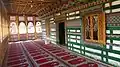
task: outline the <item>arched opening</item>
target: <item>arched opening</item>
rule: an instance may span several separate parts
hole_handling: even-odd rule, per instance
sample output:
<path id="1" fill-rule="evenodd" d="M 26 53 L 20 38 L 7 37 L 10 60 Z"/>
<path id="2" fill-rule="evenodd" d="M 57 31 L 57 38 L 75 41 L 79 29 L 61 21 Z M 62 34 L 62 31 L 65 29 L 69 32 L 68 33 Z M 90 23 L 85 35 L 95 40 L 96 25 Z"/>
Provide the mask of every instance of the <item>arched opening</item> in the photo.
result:
<path id="1" fill-rule="evenodd" d="M 42 34 L 42 31 L 41 22 L 37 21 L 39 22 L 36 22 L 36 28 L 37 38 L 41 38 Z"/>
<path id="2" fill-rule="evenodd" d="M 28 33 L 34 33 L 35 31 L 34 26 L 32 22 L 29 22 L 28 25 Z"/>
<path id="3" fill-rule="evenodd" d="M 18 33 L 17 24 L 15 22 L 11 22 L 10 25 L 10 33 L 11 37 L 10 35 L 11 41 L 17 41 L 18 39 Z"/>
<path id="4" fill-rule="evenodd" d="M 26 35 L 27 31 L 26 30 L 26 26 L 24 22 L 20 22 L 19 27 L 20 40 L 26 40 Z"/>
<path id="5" fill-rule="evenodd" d="M 36 28 L 37 38 L 41 38 L 42 36 L 42 31 L 41 22 L 37 21 L 39 22 L 36 22 Z"/>
<path id="6" fill-rule="evenodd" d="M 20 22 L 19 29 L 19 33 L 22 34 L 26 34 L 26 26 L 24 22 Z"/>
<path id="7" fill-rule="evenodd" d="M 37 33 L 41 33 L 42 32 L 41 23 L 42 22 L 36 22 L 36 31 Z"/>
<path id="8" fill-rule="evenodd" d="M 11 22 L 10 25 L 10 34 L 18 34 L 18 31 L 17 26 L 15 22 Z"/>
<path id="9" fill-rule="evenodd" d="M 28 39 L 34 39 L 35 38 L 34 34 L 35 30 L 33 22 L 29 22 L 28 25 Z"/>

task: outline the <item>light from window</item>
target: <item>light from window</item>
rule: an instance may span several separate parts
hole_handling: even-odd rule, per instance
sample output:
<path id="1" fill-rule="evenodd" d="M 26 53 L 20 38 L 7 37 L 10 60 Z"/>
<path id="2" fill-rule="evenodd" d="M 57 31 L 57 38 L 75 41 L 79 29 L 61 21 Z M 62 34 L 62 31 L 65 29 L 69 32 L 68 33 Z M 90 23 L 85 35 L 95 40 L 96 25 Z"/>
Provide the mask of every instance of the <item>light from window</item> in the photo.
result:
<path id="1" fill-rule="evenodd" d="M 26 34 L 27 30 L 26 32 L 26 26 L 24 22 L 20 22 L 19 29 L 19 33 L 22 34 Z"/>
<path id="2" fill-rule="evenodd" d="M 36 22 L 36 31 L 37 33 L 41 33 L 42 31 L 41 22 Z"/>
<path id="3" fill-rule="evenodd" d="M 35 31 L 34 26 L 32 22 L 29 22 L 28 25 L 28 33 L 34 33 Z"/>
<path id="4" fill-rule="evenodd" d="M 13 34 L 17 34 L 18 32 L 17 26 L 15 22 L 11 22 L 10 25 L 10 33 Z"/>

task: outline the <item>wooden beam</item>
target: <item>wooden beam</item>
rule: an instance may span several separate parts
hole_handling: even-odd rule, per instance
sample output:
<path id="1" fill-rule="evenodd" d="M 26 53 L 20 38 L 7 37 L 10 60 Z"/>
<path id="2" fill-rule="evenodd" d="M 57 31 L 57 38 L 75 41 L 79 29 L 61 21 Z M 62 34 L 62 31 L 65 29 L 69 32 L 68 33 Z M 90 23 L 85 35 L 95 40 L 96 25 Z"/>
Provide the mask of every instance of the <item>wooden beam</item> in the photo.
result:
<path id="1" fill-rule="evenodd" d="M 22 15 L 29 16 L 34 16 L 38 17 L 38 15 L 32 14 L 25 14 L 13 13 L 8 13 L 8 15 L 13 16 L 24 16 Z"/>
<path id="2" fill-rule="evenodd" d="M 21 14 L 24 14 L 24 10 L 26 9 L 27 3 L 23 8 L 21 12 Z"/>
<path id="3" fill-rule="evenodd" d="M 49 1 L 31 1 L 33 2 L 25 0 L 23 1 L 10 1 L 5 3 L 8 4 L 27 4 L 25 3 L 32 4 L 42 4 L 53 3 L 57 3 L 54 1 L 55 2 Z"/>

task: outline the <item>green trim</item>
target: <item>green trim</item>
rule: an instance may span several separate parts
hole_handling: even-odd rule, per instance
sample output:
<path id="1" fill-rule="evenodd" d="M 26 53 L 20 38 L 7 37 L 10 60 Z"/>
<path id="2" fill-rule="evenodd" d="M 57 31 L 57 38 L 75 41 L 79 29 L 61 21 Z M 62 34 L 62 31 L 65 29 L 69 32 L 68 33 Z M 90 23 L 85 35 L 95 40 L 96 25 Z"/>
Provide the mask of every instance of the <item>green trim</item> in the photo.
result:
<path id="1" fill-rule="evenodd" d="M 112 59 L 112 60 L 120 62 L 120 58 L 112 57 L 113 56 L 108 56 L 108 59 Z"/>
<path id="2" fill-rule="evenodd" d="M 102 50 L 103 48 L 99 46 L 90 45 L 86 44 L 84 44 L 85 47 L 92 48 L 98 50 Z"/>
<path id="3" fill-rule="evenodd" d="M 97 53 L 86 50 L 84 51 L 95 55 L 102 57 L 100 56 L 104 56 L 104 57 L 106 56 L 98 53 Z"/>
<path id="4" fill-rule="evenodd" d="M 107 30 L 120 30 L 120 26 L 107 26 Z"/>
<path id="5" fill-rule="evenodd" d="M 102 10 L 106 11 L 104 10 L 110 10 L 120 8 L 120 4 L 116 5 L 115 5 L 108 7 L 107 7 Z M 112 1 L 116 1 L 118 0 L 114 0 Z"/>
<path id="6" fill-rule="evenodd" d="M 115 50 L 111 50 L 107 49 L 108 52 L 120 55 L 120 51 Z"/>
<path id="7" fill-rule="evenodd" d="M 67 33 L 67 35 L 72 35 L 77 36 L 81 36 L 81 34 L 77 34 L 71 33 Z"/>
<path id="8" fill-rule="evenodd" d="M 87 52 L 88 53 L 96 55 L 101 57 L 101 59 L 98 59 L 101 61 L 106 63 L 109 64 L 111 63 L 108 63 L 108 59 L 112 59 L 112 60 L 120 62 L 120 58 L 119 58 L 112 56 L 108 56 L 109 51 L 111 53 L 112 53 L 120 55 L 120 51 L 109 49 L 106 48 L 106 46 L 102 47 L 89 45 L 87 44 L 81 44 L 73 42 L 67 42 L 71 44 L 72 44 L 72 46 L 67 46 L 70 47 L 72 50 L 72 52 L 74 48 L 75 49 L 80 50 L 80 54 L 85 55 L 83 56 L 87 56 L 85 53 Z M 91 52 L 93 51 L 86 50 L 86 46 L 88 48 L 99 50 L 101 51 L 101 53 Z M 79 48 L 73 47 L 73 45 L 78 45 L 79 46 L 81 47 Z M 106 60 L 103 60 L 104 57 Z M 81 48 L 84 47 L 84 49 Z M 105 53 L 106 54 L 103 53 L 104 51 Z M 74 52 L 76 52 L 75 50 Z M 82 53 L 83 51 L 84 53 Z M 78 53 L 78 52 L 77 51 L 77 53 Z M 90 58 L 91 58 L 91 57 L 90 56 Z M 93 58 L 93 57 L 92 56 L 92 58 Z"/>
<path id="9" fill-rule="evenodd" d="M 79 45 L 83 46 L 83 44 L 72 42 L 68 41 L 68 43 L 74 44 L 79 46 Z"/>
<path id="10" fill-rule="evenodd" d="M 107 37 L 107 39 L 112 40 L 119 40 L 120 42 L 120 38 L 112 37 Z"/>
<path id="11" fill-rule="evenodd" d="M 115 9 L 120 8 L 120 4 L 116 5 L 110 7 L 111 9 Z"/>
<path id="12" fill-rule="evenodd" d="M 75 26 L 77 27 L 72 26 L 69 26 L 65 28 L 80 28 L 80 26 Z"/>
<path id="13" fill-rule="evenodd" d="M 81 30 L 81 28 L 74 28 L 70 27 L 72 28 L 67 28 L 67 30 Z"/>

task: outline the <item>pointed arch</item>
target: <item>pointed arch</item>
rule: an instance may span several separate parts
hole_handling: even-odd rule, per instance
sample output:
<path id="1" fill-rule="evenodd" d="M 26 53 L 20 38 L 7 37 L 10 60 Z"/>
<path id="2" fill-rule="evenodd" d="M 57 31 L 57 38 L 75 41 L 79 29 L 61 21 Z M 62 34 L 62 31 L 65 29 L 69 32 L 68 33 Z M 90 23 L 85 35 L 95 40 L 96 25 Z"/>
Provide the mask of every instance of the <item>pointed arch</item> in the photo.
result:
<path id="1" fill-rule="evenodd" d="M 34 33 L 35 32 L 34 25 L 32 22 L 29 22 L 28 25 L 28 33 Z"/>
<path id="2" fill-rule="evenodd" d="M 10 34 L 18 34 L 17 24 L 15 22 L 11 22 L 10 25 Z"/>
<path id="3" fill-rule="evenodd" d="M 22 34 L 26 34 L 27 33 L 26 26 L 24 22 L 20 22 L 19 27 L 19 33 Z"/>
<path id="4" fill-rule="evenodd" d="M 39 22 L 36 22 L 36 33 L 41 33 L 42 31 L 41 22 L 37 21 Z"/>

